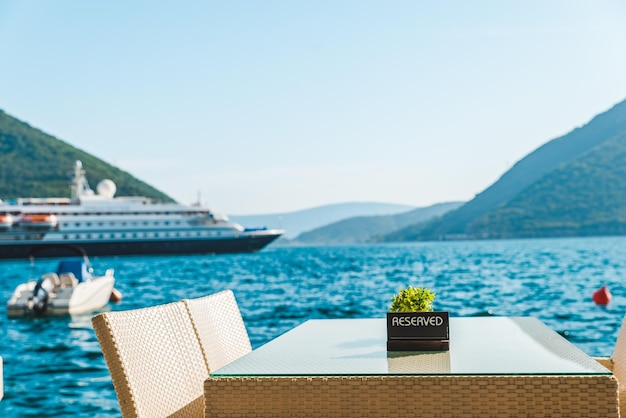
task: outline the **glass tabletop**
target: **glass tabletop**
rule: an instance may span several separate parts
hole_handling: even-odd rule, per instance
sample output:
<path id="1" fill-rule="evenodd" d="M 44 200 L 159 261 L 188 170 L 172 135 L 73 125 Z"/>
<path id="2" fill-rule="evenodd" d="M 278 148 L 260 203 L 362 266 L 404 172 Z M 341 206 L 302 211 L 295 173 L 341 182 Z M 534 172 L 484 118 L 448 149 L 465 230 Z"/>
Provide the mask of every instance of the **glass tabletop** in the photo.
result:
<path id="1" fill-rule="evenodd" d="M 517 375 L 525 374 L 542 375 L 597 374 L 608 375 L 612 373 L 535 317 L 473 317 L 469 318 L 450 318 L 450 350 L 441 352 L 387 352 L 386 347 L 386 319 L 344 319 L 310 320 L 214 372 L 210 376 L 325 376 L 382 375 Z"/>

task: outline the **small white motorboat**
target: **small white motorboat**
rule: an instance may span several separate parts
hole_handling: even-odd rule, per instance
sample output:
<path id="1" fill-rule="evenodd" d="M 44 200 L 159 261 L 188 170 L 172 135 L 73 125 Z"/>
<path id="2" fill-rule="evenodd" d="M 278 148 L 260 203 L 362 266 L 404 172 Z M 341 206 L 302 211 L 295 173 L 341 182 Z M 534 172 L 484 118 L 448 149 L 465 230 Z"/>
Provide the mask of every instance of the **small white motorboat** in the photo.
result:
<path id="1" fill-rule="evenodd" d="M 17 286 L 7 304 L 7 313 L 9 318 L 16 317 L 68 315 L 87 313 L 101 309 L 112 297 L 115 282 L 113 269 L 107 269 L 103 276 L 93 276 L 93 270 L 86 255 L 82 252 L 82 257 L 61 260 L 56 271 L 44 274 L 40 279 L 28 281 Z"/>

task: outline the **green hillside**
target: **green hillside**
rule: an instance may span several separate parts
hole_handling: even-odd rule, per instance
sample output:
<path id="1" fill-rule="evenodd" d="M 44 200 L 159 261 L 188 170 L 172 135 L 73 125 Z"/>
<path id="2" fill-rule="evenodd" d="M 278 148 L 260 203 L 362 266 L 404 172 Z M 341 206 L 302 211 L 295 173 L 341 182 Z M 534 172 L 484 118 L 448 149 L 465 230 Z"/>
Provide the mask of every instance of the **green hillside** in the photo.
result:
<path id="1" fill-rule="evenodd" d="M 467 232 L 473 235 L 493 238 L 607 235 L 626 235 L 626 131 L 620 135 L 604 142 L 570 163 L 553 171 L 511 200 L 500 207 L 468 225 Z"/>
<path id="2" fill-rule="evenodd" d="M 113 180 L 117 187 L 117 196 L 143 196 L 166 201 L 173 201 L 169 196 L 135 178 L 131 175 L 91 155 L 39 130 L 11 116 L 0 110 L 0 199 L 6 200 L 21 197 L 70 197 L 69 179 L 76 160 L 81 160 L 86 171 L 87 178 L 93 189 L 100 180 L 107 178 Z"/>
<path id="3" fill-rule="evenodd" d="M 519 161 L 495 183 L 462 207 L 426 224 L 413 225 L 384 237 L 388 241 L 454 239 L 572 236 L 619 234 L 626 233 L 623 222 L 626 211 L 626 179 L 624 171 L 626 160 L 623 149 L 624 136 L 626 132 L 626 100 L 594 118 L 589 123 L 545 144 Z"/>
<path id="4" fill-rule="evenodd" d="M 419 208 L 403 213 L 394 215 L 358 216 L 343 220 L 300 234 L 293 242 L 307 244 L 342 244 L 370 242 L 378 240 L 378 236 L 387 234 L 411 224 L 423 222 L 439 216 L 462 205 L 462 202 L 451 202 L 438 204 L 423 208 Z"/>

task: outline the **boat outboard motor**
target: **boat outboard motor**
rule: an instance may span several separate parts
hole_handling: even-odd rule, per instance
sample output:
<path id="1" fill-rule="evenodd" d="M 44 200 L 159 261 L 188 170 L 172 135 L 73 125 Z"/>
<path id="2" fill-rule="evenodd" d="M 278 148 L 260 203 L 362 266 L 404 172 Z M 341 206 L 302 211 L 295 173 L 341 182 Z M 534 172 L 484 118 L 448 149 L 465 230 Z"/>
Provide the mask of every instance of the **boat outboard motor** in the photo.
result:
<path id="1" fill-rule="evenodd" d="M 37 314 L 41 314 L 45 313 L 48 304 L 49 294 L 55 287 L 54 280 L 49 277 L 45 276 L 38 281 L 34 289 L 33 294 L 29 302 L 29 307 Z"/>

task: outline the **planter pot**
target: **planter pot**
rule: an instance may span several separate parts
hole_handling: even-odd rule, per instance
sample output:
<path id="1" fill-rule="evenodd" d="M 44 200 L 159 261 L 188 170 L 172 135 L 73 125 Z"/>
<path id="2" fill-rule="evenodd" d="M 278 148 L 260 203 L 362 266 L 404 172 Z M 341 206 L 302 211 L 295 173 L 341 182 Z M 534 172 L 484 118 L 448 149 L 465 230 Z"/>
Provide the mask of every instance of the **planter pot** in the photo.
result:
<path id="1" fill-rule="evenodd" d="M 387 313 L 387 351 L 445 351 L 449 350 L 449 317 L 448 312 L 412 312 L 408 313 Z"/>

